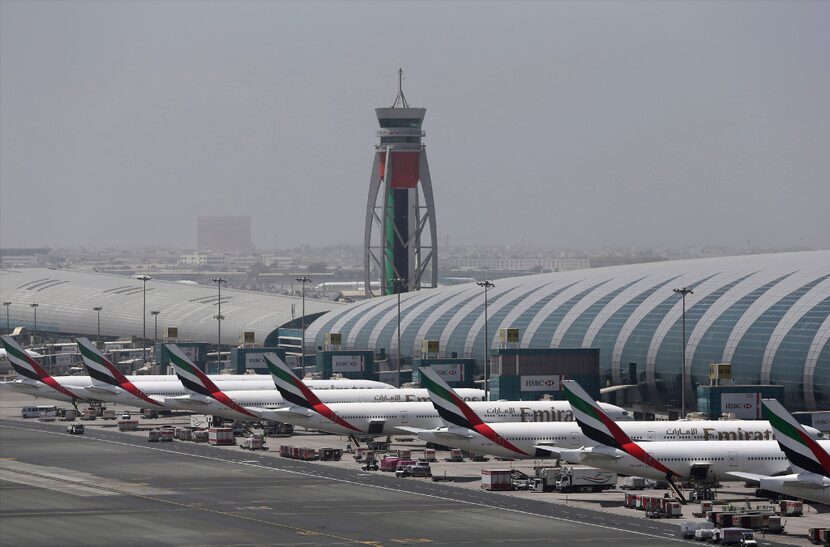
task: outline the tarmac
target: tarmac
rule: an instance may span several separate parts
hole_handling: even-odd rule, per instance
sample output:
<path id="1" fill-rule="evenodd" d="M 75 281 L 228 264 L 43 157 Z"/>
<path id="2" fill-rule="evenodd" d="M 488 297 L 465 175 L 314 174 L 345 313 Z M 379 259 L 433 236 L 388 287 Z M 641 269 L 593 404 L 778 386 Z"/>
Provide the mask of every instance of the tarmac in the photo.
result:
<path id="1" fill-rule="evenodd" d="M 19 408 L 25 404 L 53 404 L 3 391 L 0 402 L 0 543 L 11 545 L 150 545 L 399 545 L 432 544 L 440 545 L 541 544 L 573 545 L 612 542 L 618 545 L 660 545 L 695 544 L 680 538 L 678 521 L 646 520 L 641 512 L 622 508 L 622 491 L 593 494 L 563 494 L 481 491 L 479 480 L 481 468 L 517 468 L 532 474 L 533 462 L 434 463 L 432 473 L 453 476 L 457 481 L 436 483 L 424 478 L 397 478 L 388 473 L 363 472 L 349 454 L 341 462 L 305 462 L 278 457 L 279 445 L 346 447 L 346 438 L 305 432 L 286 439 L 267 438 L 269 451 L 248 452 L 236 447 L 218 447 L 190 442 L 148 443 L 147 432 L 119 433 L 113 422 L 89 421 L 84 435 L 68 435 L 65 423 L 20 419 Z M 808 526 L 830 526 L 830 516 L 810 510 L 807 516 L 787 519 L 789 535 L 761 538 L 760 545 L 809 545 L 802 534 Z M 140 420 L 142 427 L 189 423 L 186 416 L 156 420 Z M 729 484 L 736 501 L 746 498 L 746 491 Z M 421 442 L 401 441 L 396 447 L 422 448 Z"/>

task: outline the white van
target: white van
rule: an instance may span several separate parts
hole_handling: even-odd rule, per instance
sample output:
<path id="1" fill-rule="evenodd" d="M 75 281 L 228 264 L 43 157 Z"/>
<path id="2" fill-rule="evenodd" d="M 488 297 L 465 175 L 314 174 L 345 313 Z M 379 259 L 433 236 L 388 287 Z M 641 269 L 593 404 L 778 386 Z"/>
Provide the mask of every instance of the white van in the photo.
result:
<path id="1" fill-rule="evenodd" d="M 21 413 L 22 418 L 57 417 L 57 406 L 42 406 L 22 406 Z"/>

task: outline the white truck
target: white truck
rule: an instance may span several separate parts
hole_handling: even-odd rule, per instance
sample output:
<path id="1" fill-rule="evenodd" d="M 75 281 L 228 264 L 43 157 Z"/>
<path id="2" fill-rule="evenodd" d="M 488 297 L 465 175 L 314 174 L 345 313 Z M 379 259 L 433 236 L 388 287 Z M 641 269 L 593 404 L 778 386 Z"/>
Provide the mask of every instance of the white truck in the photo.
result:
<path id="1" fill-rule="evenodd" d="M 615 488 L 617 481 L 617 474 L 592 468 L 579 468 L 571 467 L 569 468 L 564 468 L 555 483 L 555 490 L 561 492 L 598 492 Z"/>
<path id="2" fill-rule="evenodd" d="M 208 429 L 214 426 L 214 421 L 212 415 L 194 414 L 190 416 L 190 424 L 191 428 L 196 429 Z"/>

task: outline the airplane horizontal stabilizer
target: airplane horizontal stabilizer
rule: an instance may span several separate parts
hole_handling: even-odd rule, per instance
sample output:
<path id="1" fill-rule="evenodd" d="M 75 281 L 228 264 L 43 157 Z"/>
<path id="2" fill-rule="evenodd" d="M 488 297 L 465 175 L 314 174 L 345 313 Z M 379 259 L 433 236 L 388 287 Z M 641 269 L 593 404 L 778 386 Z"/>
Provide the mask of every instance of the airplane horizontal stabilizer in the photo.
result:
<path id="1" fill-rule="evenodd" d="M 86 391 L 91 393 L 110 394 L 117 394 L 117 391 L 115 387 L 108 385 L 90 385 L 83 387 Z"/>

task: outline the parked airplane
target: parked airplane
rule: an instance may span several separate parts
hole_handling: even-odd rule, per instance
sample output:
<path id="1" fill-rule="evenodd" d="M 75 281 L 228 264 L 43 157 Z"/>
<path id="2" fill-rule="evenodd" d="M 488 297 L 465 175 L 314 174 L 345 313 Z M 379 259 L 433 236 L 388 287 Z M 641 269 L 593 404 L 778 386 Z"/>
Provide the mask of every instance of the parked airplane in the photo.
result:
<path id="1" fill-rule="evenodd" d="M 560 451 L 561 457 L 571 463 L 579 463 L 622 474 L 667 480 L 682 500 L 682 495 L 672 481 L 676 477 L 698 481 L 730 479 L 732 472 L 741 471 L 763 475 L 775 475 L 785 473 L 789 468 L 789 462 L 776 441 L 723 441 L 715 443 L 702 441 L 637 443 L 617 424 L 607 416 L 575 381 L 567 380 L 562 383 L 567 397 L 573 408 L 575 417 L 584 434 L 599 445 Z"/>
<path id="2" fill-rule="evenodd" d="M 165 406 L 234 419 L 248 420 L 257 419 L 281 420 L 272 410 L 285 407 L 287 403 L 276 389 L 272 391 L 261 390 L 255 391 L 223 391 L 196 367 L 174 346 L 168 344 L 171 354 L 171 363 L 182 382 L 193 394 L 180 397 L 165 398 Z M 425 400 L 428 396 L 425 389 L 400 389 L 386 390 L 359 389 L 361 390 L 315 390 L 314 394 L 324 403 L 345 402 L 361 402 L 410 401 Z M 484 394 L 480 389 L 467 389 L 462 391 L 462 396 L 470 399 L 483 400 Z"/>
<path id="3" fill-rule="evenodd" d="M 10 359 L 10 364 L 21 379 L 9 382 L 0 382 L 0 388 L 13 390 L 31 396 L 64 401 L 71 400 L 67 394 L 50 386 L 50 383 L 72 393 L 76 400 L 107 400 L 101 390 L 86 389 L 96 387 L 93 377 L 87 375 L 79 376 L 51 376 L 30 356 L 26 362 L 22 358 Z M 183 386 L 176 375 L 123 375 L 125 379 L 133 384 L 135 388 L 158 401 L 163 397 L 185 396 L 189 393 Z M 270 375 L 217 375 L 212 377 L 220 389 L 230 391 L 236 390 L 267 391 L 277 394 Z M 325 380 L 308 380 L 307 382 L 316 389 L 361 389 L 394 390 L 393 385 L 367 380 L 338 379 Z M 2 336 L 2 344 L 7 347 L 16 347 L 21 357 L 25 354 L 20 346 L 10 336 Z M 95 347 L 90 343 L 88 348 Z M 97 387 L 102 388 L 99 381 Z"/>
<path id="4" fill-rule="evenodd" d="M 427 388 L 434 405 L 444 422 L 444 427 L 430 430 L 406 429 L 417 434 L 423 440 L 464 449 L 472 452 L 510 458 L 530 458 L 559 457 L 563 451 L 595 444 L 593 440 L 584 434 L 576 423 L 500 423 L 486 422 L 471 406 L 458 398 L 452 389 L 431 369 L 425 367 L 421 369 L 423 383 Z M 658 441 L 688 441 L 692 439 L 711 441 L 721 441 L 725 439 L 740 439 L 742 443 L 757 439 L 772 438 L 769 423 L 758 421 L 642 422 L 621 422 L 619 427 L 632 437 L 647 442 L 649 446 Z M 601 403 L 591 402 L 602 409 Z M 719 450 L 723 450 L 723 445 L 719 443 Z"/>
<path id="5" fill-rule="evenodd" d="M 821 446 L 791 414 L 776 399 L 762 399 L 763 413 L 775 430 L 775 438 L 789 461 L 794 473 L 781 476 L 770 476 L 744 472 L 733 472 L 729 474 L 738 478 L 759 483 L 761 489 L 830 505 L 830 453 L 827 446 Z"/>
<path id="6" fill-rule="evenodd" d="M 430 402 L 341 403 L 325 404 L 291 370 L 277 355 L 272 353 L 263 355 L 277 388 L 287 403 L 285 407 L 275 410 L 251 409 L 255 413 L 264 418 L 280 421 L 307 428 L 338 434 L 351 434 L 356 432 L 372 435 L 388 435 L 399 432 L 398 426 L 431 429 L 440 426 L 442 422 L 438 413 Z M 569 404 L 565 401 L 499 401 L 495 402 L 471 401 L 470 406 L 493 422 L 520 421 L 568 421 L 573 419 Z M 620 420 L 630 420 L 630 414 L 623 409 L 612 405 L 603 405 L 609 414 Z"/>

